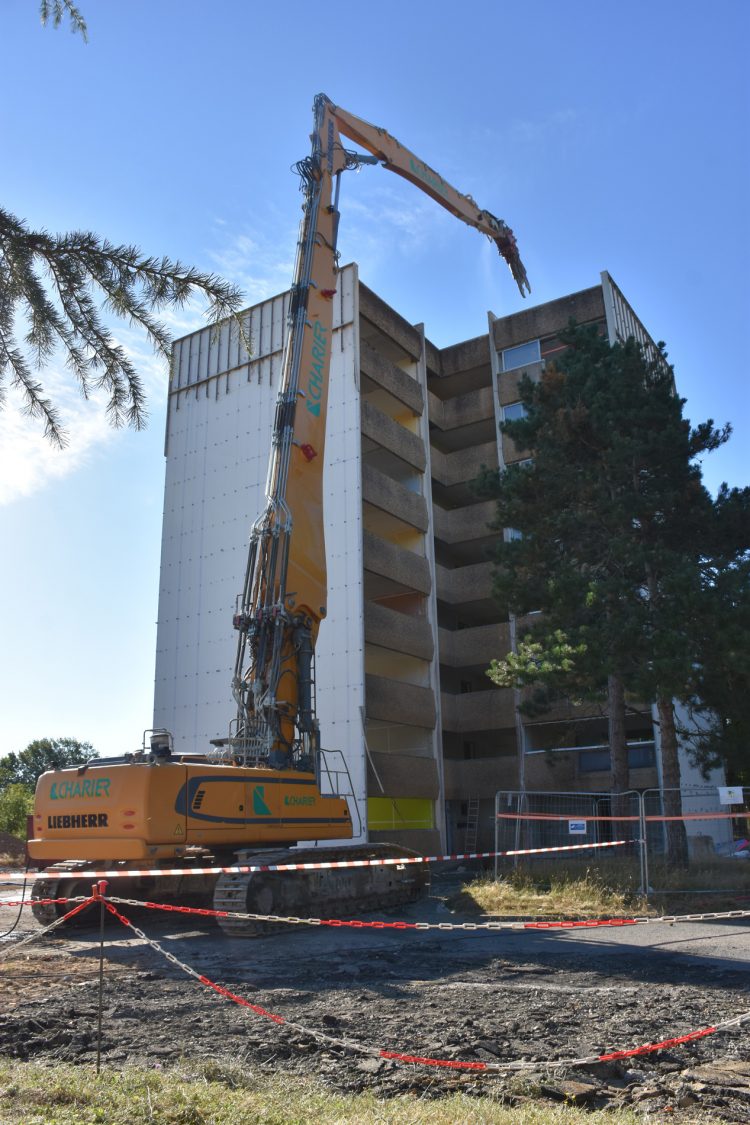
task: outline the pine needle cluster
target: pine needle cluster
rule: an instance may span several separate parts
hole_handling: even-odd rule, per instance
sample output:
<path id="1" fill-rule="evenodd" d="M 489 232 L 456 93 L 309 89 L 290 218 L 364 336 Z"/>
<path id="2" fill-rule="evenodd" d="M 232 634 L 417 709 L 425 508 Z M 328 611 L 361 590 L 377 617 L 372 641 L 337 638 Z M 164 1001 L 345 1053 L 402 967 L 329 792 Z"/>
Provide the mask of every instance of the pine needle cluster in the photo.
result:
<path id="1" fill-rule="evenodd" d="M 144 330 L 157 353 L 169 358 L 170 336 L 156 314 L 168 306 L 181 307 L 193 293 L 201 293 L 209 300 L 208 317 L 217 321 L 236 312 L 242 295 L 236 287 L 216 277 L 167 258 L 147 257 L 135 246 L 113 244 L 88 231 L 52 235 L 45 230 L 36 230 L 0 207 L 0 408 L 4 403 L 7 380 L 22 393 L 26 413 L 44 422 L 45 434 L 59 448 L 67 442 L 58 411 L 35 374 L 60 350 L 85 399 L 98 389 L 107 392 L 107 416 L 112 425 L 142 428 L 147 417 L 143 384 L 131 360 L 105 323 L 104 314 L 110 313 Z M 19 323 L 24 334 L 22 344 L 18 339 Z M 59 17 L 59 4 L 42 6 L 55 9 Z"/>

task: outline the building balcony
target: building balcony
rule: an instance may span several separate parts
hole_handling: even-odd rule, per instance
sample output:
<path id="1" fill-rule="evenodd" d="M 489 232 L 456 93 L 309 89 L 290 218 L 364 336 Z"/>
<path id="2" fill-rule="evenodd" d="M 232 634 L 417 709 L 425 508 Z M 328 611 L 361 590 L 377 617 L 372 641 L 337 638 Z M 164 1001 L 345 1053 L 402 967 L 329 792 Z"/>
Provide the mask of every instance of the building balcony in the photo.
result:
<path id="1" fill-rule="evenodd" d="M 368 674 L 365 678 L 365 709 L 368 719 L 379 719 L 390 723 L 416 726 L 433 730 L 436 724 L 436 709 L 434 693 L 431 688 L 423 687 L 385 677 Z"/>
<path id="2" fill-rule="evenodd" d="M 435 759 L 410 755 L 373 752 L 369 755 L 367 785 L 369 795 L 376 796 L 382 792 L 393 798 L 409 797 L 438 799 L 440 795 L 439 775 Z"/>
<path id="3" fill-rule="evenodd" d="M 491 689 L 482 691 L 455 695 L 447 693 L 441 693 L 441 712 L 442 726 L 445 731 L 460 733 L 514 727 L 515 719 L 513 693 L 510 689 Z"/>
<path id="4" fill-rule="evenodd" d="M 407 488 L 402 484 L 371 466 L 364 464 L 362 473 L 363 501 L 425 533 L 429 525 L 426 501 L 422 495 Z"/>
<path id="5" fill-rule="evenodd" d="M 360 282 L 359 289 L 359 312 L 362 319 L 369 322 L 384 337 L 413 359 L 419 360 L 422 350 L 422 337 L 419 331 L 371 290 Z M 364 339 L 367 331 L 367 324 L 359 326 Z"/>
<path id="6" fill-rule="evenodd" d="M 490 561 L 452 569 L 436 566 L 437 598 L 451 605 L 457 605 L 490 599 L 492 595 L 492 579 L 493 565 Z"/>
<path id="7" fill-rule="evenodd" d="M 363 439 L 363 450 L 368 453 L 372 447 L 368 445 L 368 441 L 392 454 L 420 472 L 424 472 L 426 465 L 426 453 L 422 439 L 391 418 L 364 398 L 361 399 L 361 427 Z"/>
<path id="8" fill-rule="evenodd" d="M 360 343 L 360 368 L 363 376 L 368 379 L 409 408 L 417 415 L 422 415 L 424 408 L 424 398 L 421 385 L 412 377 L 384 356 L 363 339 Z"/>
<path id="9" fill-rule="evenodd" d="M 424 557 L 388 542 L 365 530 L 363 534 L 363 550 L 364 570 L 387 579 L 399 587 L 417 591 L 423 594 L 430 594 L 432 582 L 428 560 Z"/>
<path id="10" fill-rule="evenodd" d="M 462 543 L 486 537 L 492 533 L 488 525 L 496 518 L 496 505 L 493 499 L 462 508 L 445 509 L 434 504 L 434 537 L 448 544 Z M 499 539 L 501 533 L 495 533 Z"/>
<path id="11" fill-rule="evenodd" d="M 489 418 L 494 419 L 493 391 L 490 385 L 471 392 L 442 400 L 431 392 L 428 399 L 430 420 L 442 431 L 457 429 L 483 421 Z"/>
<path id="12" fill-rule="evenodd" d="M 365 621 L 365 642 L 429 661 L 434 657 L 434 644 L 432 630 L 426 618 L 403 614 L 372 602 L 366 602 L 364 615 Z"/>
<path id="13" fill-rule="evenodd" d="M 490 661 L 505 655 L 510 649 L 509 624 L 505 623 L 485 625 L 451 631 L 444 629 L 439 629 L 438 638 L 440 663 L 455 668 L 466 668 L 478 665 L 489 665 Z"/>
<path id="14" fill-rule="evenodd" d="M 478 477 L 483 467 L 496 468 L 498 464 L 497 445 L 495 440 L 446 454 L 433 447 L 431 451 L 431 470 L 433 478 L 445 487 L 471 481 Z"/>

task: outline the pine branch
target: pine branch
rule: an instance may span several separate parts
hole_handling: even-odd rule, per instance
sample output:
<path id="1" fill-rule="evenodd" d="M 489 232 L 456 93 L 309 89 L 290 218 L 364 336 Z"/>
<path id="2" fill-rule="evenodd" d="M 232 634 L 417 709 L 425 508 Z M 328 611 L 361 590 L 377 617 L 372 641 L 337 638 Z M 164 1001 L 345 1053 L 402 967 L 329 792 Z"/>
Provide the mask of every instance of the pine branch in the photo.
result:
<path id="1" fill-rule="evenodd" d="M 58 29 L 67 15 L 71 32 L 80 34 L 86 43 L 88 40 L 86 23 L 81 13 L 71 0 L 40 0 L 40 16 L 42 25 L 45 26 L 51 21 L 53 27 Z"/>
<path id="2" fill-rule="evenodd" d="M 44 230 L 33 231 L 23 222 L 0 207 L 0 394 L 4 377 L 10 372 L 11 383 L 21 390 L 28 414 L 45 419 L 45 434 L 58 446 L 65 441 L 58 414 L 31 370 L 44 368 L 61 345 L 67 366 L 77 380 L 84 399 L 95 389 L 104 389 L 108 394 L 107 411 L 111 425 L 142 428 L 146 421 L 145 394 L 136 369 L 101 318 L 103 309 L 145 332 L 156 352 L 169 359 L 170 335 L 155 314 L 168 307 L 181 307 L 195 293 L 202 293 L 209 301 L 207 316 L 213 321 L 235 316 L 241 297 L 238 289 L 217 277 L 168 259 L 144 256 L 137 247 L 113 244 L 88 231 L 53 236 Z M 23 341 L 30 355 L 25 357 L 13 334 L 19 316 L 28 327 Z M 100 308 L 94 296 L 97 292 L 104 298 Z"/>
<path id="3" fill-rule="evenodd" d="M 22 389 L 24 397 L 24 412 L 30 416 L 42 419 L 45 425 L 44 434 L 59 448 L 63 448 L 68 441 L 61 427 L 59 414 L 49 399 L 43 397 L 43 386 L 35 381 L 23 355 L 14 347 L 10 345 L 4 334 L 0 330 L 0 370 L 9 367 L 12 372 L 11 384 Z M 5 389 L 1 388 L 0 407 L 5 403 Z"/>

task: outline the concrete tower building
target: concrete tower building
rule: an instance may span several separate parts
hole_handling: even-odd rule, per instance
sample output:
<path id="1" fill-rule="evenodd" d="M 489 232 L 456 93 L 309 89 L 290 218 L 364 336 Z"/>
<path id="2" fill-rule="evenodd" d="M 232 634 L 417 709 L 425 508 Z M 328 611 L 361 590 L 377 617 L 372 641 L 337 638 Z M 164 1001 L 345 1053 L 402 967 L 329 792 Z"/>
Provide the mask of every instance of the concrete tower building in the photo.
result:
<path id="1" fill-rule="evenodd" d="M 471 484 L 483 466 L 501 467 L 519 456 L 498 426 L 520 408 L 517 385 L 522 372 L 537 376 L 561 347 L 557 335 L 570 319 L 599 324 L 612 342 L 632 335 L 650 347 L 654 343 L 607 272 L 596 286 L 504 318 L 490 315 L 487 334 L 440 349 L 359 281 L 356 264 L 341 271 L 336 297 L 325 477 L 329 604 L 317 647 L 318 706 L 323 746 L 343 752 L 352 779 L 363 837 L 399 842 L 427 854 L 463 847 L 474 822 L 480 825 L 479 845 L 489 845 L 490 802 L 498 789 L 516 789 L 522 775 L 530 789 L 607 789 L 608 768 L 604 719 L 563 709 L 530 726 L 520 722 L 513 691 L 496 689 L 484 673 L 491 659 L 509 650 L 513 623 L 491 597 L 494 504 L 477 497 Z M 213 738 L 225 736 L 235 712 L 230 687 L 236 646 L 231 617 L 244 572 L 250 525 L 262 509 L 274 409 L 278 392 L 288 299 L 286 293 L 256 306 L 244 314 L 253 352 L 249 358 L 232 325 L 199 331 L 176 342 L 166 428 L 166 476 L 157 651 L 154 724 L 172 730 L 178 750 L 202 752 Z M 651 722 L 635 718 L 630 721 L 631 786 L 658 785 Z"/>

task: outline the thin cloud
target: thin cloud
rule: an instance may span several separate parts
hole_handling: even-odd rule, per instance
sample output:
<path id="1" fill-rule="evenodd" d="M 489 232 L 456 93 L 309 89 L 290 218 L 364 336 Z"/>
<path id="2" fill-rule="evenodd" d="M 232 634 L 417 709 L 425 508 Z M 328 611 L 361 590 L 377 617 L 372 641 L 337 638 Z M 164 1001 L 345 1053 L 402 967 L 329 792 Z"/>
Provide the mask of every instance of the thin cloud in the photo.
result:
<path id="1" fill-rule="evenodd" d="M 533 118 L 514 119 L 510 127 L 511 135 L 528 144 L 536 144 L 540 143 L 550 136 L 569 129 L 578 123 L 579 117 L 577 111 L 569 107 L 555 110 L 548 114 Z"/>
<path id="2" fill-rule="evenodd" d="M 238 285 L 246 297 L 249 307 L 289 289 L 295 263 L 292 256 L 296 241 L 296 232 L 291 232 L 287 229 L 283 236 L 272 238 L 252 232 L 246 232 L 235 235 L 217 250 L 213 251 L 210 256 L 216 269 L 222 276 Z"/>
<path id="3" fill-rule="evenodd" d="M 43 423 L 24 412 L 20 395 L 11 389 L 6 403 L 0 411 L 0 506 L 5 506 L 39 492 L 50 484 L 83 468 L 98 454 L 117 439 L 118 431 L 109 424 L 106 413 L 107 392 L 93 392 L 87 400 L 81 396 L 74 378 L 63 367 L 53 362 L 40 373 L 40 381 L 59 411 L 63 428 L 68 435 L 68 444 L 61 450 L 54 447 L 44 435 Z M 163 358 L 155 354 L 143 331 L 113 320 L 109 325 L 115 338 L 127 353 L 142 381 L 146 393 L 148 414 L 152 414 L 161 407 L 167 396 L 169 369 Z M 174 339 L 206 325 L 205 304 L 196 298 L 181 307 L 162 310 L 160 318 Z"/>
<path id="4" fill-rule="evenodd" d="M 62 450 L 55 448 L 45 436 L 41 423 L 25 414 L 12 395 L 0 414 L 0 505 L 7 505 L 37 492 L 52 482 L 68 475 L 85 465 L 97 449 L 111 440 L 113 433 L 106 420 L 103 403 L 94 396 L 88 401 L 74 401 L 51 373 L 47 371 L 45 385 L 58 405 L 63 424 L 69 435 L 69 444 Z"/>
<path id="5" fill-rule="evenodd" d="M 118 432 L 109 424 L 106 413 L 107 395 L 105 391 L 94 392 L 85 400 L 80 394 L 72 375 L 52 364 L 39 373 L 45 390 L 57 407 L 69 441 L 63 450 L 54 447 L 44 435 L 43 423 L 25 413 L 19 393 L 10 389 L 6 404 L 0 412 L 0 507 L 27 497 L 86 466 L 98 452 L 116 440 Z M 166 397 L 168 374 L 166 363 L 147 350 L 148 346 L 133 330 L 126 329 L 119 333 L 118 339 L 139 372 L 152 408 Z"/>

